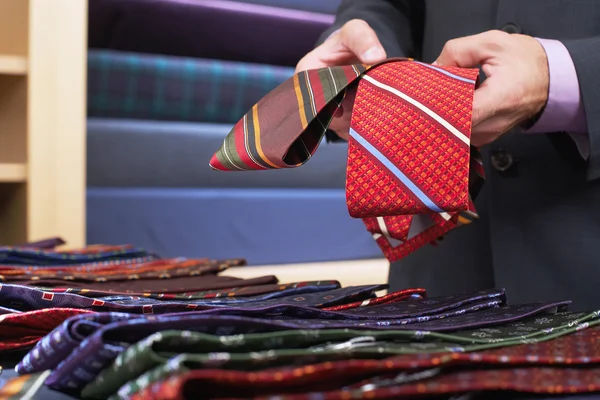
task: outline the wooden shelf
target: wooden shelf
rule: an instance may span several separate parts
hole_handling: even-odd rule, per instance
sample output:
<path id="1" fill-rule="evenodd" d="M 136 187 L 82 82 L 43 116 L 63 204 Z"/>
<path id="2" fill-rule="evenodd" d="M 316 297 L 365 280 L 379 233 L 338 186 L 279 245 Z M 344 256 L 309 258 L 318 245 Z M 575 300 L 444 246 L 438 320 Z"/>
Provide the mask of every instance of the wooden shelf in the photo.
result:
<path id="1" fill-rule="evenodd" d="M 6 183 L 8 182 L 12 183 L 25 182 L 27 178 L 27 170 L 25 164 L 15 163 L 10 164 L 6 163 L 4 164 L 0 163 L 0 183 Z"/>
<path id="2" fill-rule="evenodd" d="M 87 1 L 59 0 L 0 0 L 0 245 L 8 245 L 57 236 L 64 238 L 70 248 L 85 246 L 86 98 L 87 25 Z"/>
<path id="3" fill-rule="evenodd" d="M 24 57 L 18 56 L 4 55 L 0 55 L 0 74 L 13 75 L 27 75 L 27 59 Z"/>

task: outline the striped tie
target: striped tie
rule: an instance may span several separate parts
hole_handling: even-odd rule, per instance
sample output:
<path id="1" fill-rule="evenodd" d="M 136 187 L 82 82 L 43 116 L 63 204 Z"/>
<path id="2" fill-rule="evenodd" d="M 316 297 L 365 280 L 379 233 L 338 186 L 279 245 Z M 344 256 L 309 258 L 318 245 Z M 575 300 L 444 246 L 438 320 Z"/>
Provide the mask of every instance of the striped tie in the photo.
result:
<path id="1" fill-rule="evenodd" d="M 298 73 L 265 96 L 236 124 L 210 162 L 212 169 L 224 171 L 260 170 L 298 167 L 308 161 L 321 143 L 327 128 L 350 86 L 357 85 L 351 120 L 346 183 L 346 198 L 350 217 L 361 218 L 389 261 L 395 261 L 427 244 L 434 244 L 455 226 L 471 222 L 477 216 L 473 203 L 484 177 L 482 164 L 477 150 L 470 145 L 472 102 L 479 70 L 447 67 L 442 68 L 408 59 L 391 59 L 373 66 L 359 65 L 326 68 Z"/>

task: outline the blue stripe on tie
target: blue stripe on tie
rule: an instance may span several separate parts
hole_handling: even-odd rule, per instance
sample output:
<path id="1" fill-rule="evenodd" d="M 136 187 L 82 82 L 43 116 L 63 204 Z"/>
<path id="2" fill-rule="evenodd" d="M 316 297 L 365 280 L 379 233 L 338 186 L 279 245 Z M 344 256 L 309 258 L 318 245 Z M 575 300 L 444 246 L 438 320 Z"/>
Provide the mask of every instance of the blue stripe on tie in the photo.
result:
<path id="1" fill-rule="evenodd" d="M 391 172 L 415 195 L 430 209 L 435 212 L 440 213 L 445 212 L 441 209 L 431 200 L 405 175 L 389 160 L 380 152 L 366 140 L 355 131 L 354 129 L 350 128 L 349 134 L 364 148 L 376 158 Z"/>
<path id="2" fill-rule="evenodd" d="M 431 69 L 433 69 L 441 73 L 458 80 L 469 83 L 474 84 L 475 84 L 475 80 L 468 79 L 451 73 L 442 69 L 429 64 L 424 63 L 416 61 L 415 60 L 416 63 Z"/>

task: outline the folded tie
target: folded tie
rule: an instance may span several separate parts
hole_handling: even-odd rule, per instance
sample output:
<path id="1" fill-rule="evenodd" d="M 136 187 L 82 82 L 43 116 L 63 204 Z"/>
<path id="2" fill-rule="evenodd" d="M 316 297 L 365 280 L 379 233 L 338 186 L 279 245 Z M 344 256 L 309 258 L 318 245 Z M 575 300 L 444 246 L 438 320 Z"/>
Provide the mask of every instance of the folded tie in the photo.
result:
<path id="1" fill-rule="evenodd" d="M 94 311 L 71 308 L 50 308 L 26 312 L 18 312 L 0 316 L 0 354 L 7 351 L 11 351 L 28 348 L 34 345 L 43 337 L 62 323 L 71 316 L 85 314 L 92 314 Z"/>
<path id="2" fill-rule="evenodd" d="M 287 283 L 283 284 L 276 283 L 252 285 L 252 280 L 245 280 L 233 277 L 233 282 L 226 280 L 229 284 L 233 283 L 234 287 L 229 288 L 186 292 L 175 289 L 160 291 L 138 291 L 125 289 L 122 291 L 95 289 L 65 288 L 39 288 L 46 292 L 61 293 L 71 293 L 91 298 L 111 296 L 138 296 L 151 299 L 170 300 L 198 300 L 202 299 L 218 301 L 222 303 L 234 302 L 254 296 L 263 295 L 265 299 L 278 298 L 289 295 L 331 290 L 341 288 L 339 281 L 311 281 Z M 408 289 L 407 292 L 423 293 L 420 289 Z M 242 285 L 247 282 L 251 284 L 247 286 Z M 227 278 L 219 276 L 218 278 Z"/>
<path id="3" fill-rule="evenodd" d="M 53 249 L 58 246 L 62 245 L 67 243 L 61 238 L 59 237 L 52 237 L 50 238 L 32 242 L 28 242 L 23 244 L 17 245 L 16 247 L 26 248 L 47 249 Z"/>
<path id="4" fill-rule="evenodd" d="M 248 397 L 247 393 L 252 393 L 252 399 L 263 395 L 271 398 L 316 399 L 344 399 L 381 398 L 398 399 L 393 394 L 403 394 L 412 399 L 418 394 L 438 394 L 496 389 L 548 393 L 560 393 L 554 385 L 561 384 L 574 388 L 574 392 L 586 392 L 598 390 L 600 386 L 597 376 L 600 371 L 600 330 L 598 326 L 592 327 L 585 325 L 578 332 L 537 343 L 522 344 L 488 351 L 465 353 L 422 354 L 417 357 L 404 355 L 380 359 L 355 359 L 306 364 L 296 367 L 289 366 L 251 371 L 207 367 L 198 369 L 173 371 L 171 376 L 147 387 L 130 398 L 143 399 L 179 399 Z M 385 387 L 386 378 L 392 374 L 416 372 L 428 368 L 442 368 L 440 385 L 435 385 L 436 379 L 432 380 L 428 390 L 418 390 L 418 386 L 410 386 L 407 390 L 400 380 L 395 384 L 389 381 L 396 389 L 376 397 L 369 396 L 366 391 Z M 554 374 L 537 368 L 541 367 L 553 367 Z M 445 379 L 446 373 L 457 374 L 451 379 Z M 465 369 L 456 373 L 453 367 L 461 366 Z M 497 375 L 511 379 L 502 381 Z M 579 374 L 574 366 L 579 366 Z M 554 376 L 558 379 L 546 380 Z"/>
<path id="5" fill-rule="evenodd" d="M 600 374 L 600 367 L 581 368 L 573 367 L 558 368 L 550 367 L 528 367 L 507 369 L 497 366 L 492 369 L 472 370 L 463 371 L 459 370 L 449 372 L 421 382 L 415 382 L 407 384 L 403 373 L 394 378 L 377 382 L 381 387 L 365 382 L 362 387 L 351 392 L 355 399 L 366 398 L 373 400 L 384 400 L 413 399 L 425 392 L 431 396 L 441 395 L 441 399 L 453 394 L 453 399 L 459 398 L 466 393 L 480 393 L 482 399 L 489 398 L 500 390 L 506 397 L 497 398 L 510 398 L 509 393 L 547 394 L 554 397 L 555 393 L 570 393 L 568 398 L 579 399 L 594 399 L 587 394 L 600 391 L 600 384 L 597 378 Z M 335 391 L 322 395 L 317 393 L 318 399 L 329 400 L 347 399 L 348 391 Z M 313 398 L 302 395 L 285 396 L 286 400 L 308 400 Z M 586 395 L 575 397 L 570 397 L 579 392 Z M 178 400 L 186 399 L 186 397 L 177 397 Z M 154 397 L 147 397 L 143 400 L 150 400 Z M 266 400 L 257 396 L 256 400 Z M 161 400 L 169 399 L 161 397 Z"/>
<path id="6" fill-rule="evenodd" d="M 361 218 L 389 261 L 395 261 L 429 243 L 436 244 L 438 239 L 458 225 L 469 223 L 477 216 L 473 202 L 483 181 L 483 169 L 478 151 L 470 146 L 472 102 L 479 70 L 446 67 L 442 68 L 406 59 L 391 59 L 373 66 L 359 65 L 326 68 L 298 73 L 265 96 L 236 124 L 210 162 L 212 169 L 224 171 L 262 170 L 298 167 L 308 161 L 321 142 L 328 127 L 348 90 L 357 90 L 351 119 L 346 184 L 346 198 L 350 217 Z"/>
<path id="7" fill-rule="evenodd" d="M 472 337 L 468 338 L 457 335 L 418 331 L 367 331 L 345 330 L 309 331 L 291 331 L 229 336 L 216 336 L 187 331 L 164 331 L 154 334 L 131 346 L 82 391 L 82 398 L 105 398 L 119 390 L 119 398 L 125 398 L 153 383 L 190 370 L 210 368 L 233 369 L 248 371 L 286 365 L 311 364 L 318 362 L 362 358 L 377 358 L 399 354 L 408 354 L 401 359 L 413 368 L 417 368 L 456 363 L 460 364 L 470 362 L 468 352 L 497 348 L 495 356 L 510 355 L 514 357 L 517 352 L 506 347 L 527 343 L 541 343 L 595 326 L 595 332 L 589 338 L 600 337 L 600 316 L 597 312 L 584 316 L 580 319 L 570 319 L 574 314 L 568 313 L 552 316 L 556 321 L 537 323 L 540 318 L 530 319 L 525 323 L 534 330 L 525 335 L 515 326 L 508 326 L 504 333 L 499 331 L 493 339 L 488 337 L 493 329 L 487 328 L 471 331 Z M 586 344 L 593 345 L 593 340 L 584 340 Z M 455 351 L 454 356 L 448 357 L 448 351 Z M 548 354 L 541 346 L 540 354 Z M 521 350 L 521 359 L 527 357 Z M 538 350 L 533 344 L 530 350 Z"/>
<path id="8" fill-rule="evenodd" d="M 59 251 L 25 247 L 21 246 L 0 246 L 0 265 L 4 265 L 17 266 L 15 265 L 28 266 L 34 265 L 38 267 L 44 266 L 77 265 L 88 263 L 108 262 L 115 261 L 130 260 L 138 258 L 142 258 L 150 260 L 159 258 L 159 256 L 144 249 L 134 247 L 130 245 L 92 245 L 81 249 L 65 251 Z"/>
<path id="9" fill-rule="evenodd" d="M 459 308 L 453 313 L 444 313 L 437 316 L 440 320 L 418 323 L 418 317 L 409 323 L 405 320 L 364 320 L 298 319 L 281 316 L 282 319 L 258 318 L 233 315 L 211 315 L 211 313 L 198 313 L 174 314 L 133 319 L 127 317 L 119 322 L 110 323 L 94 328 L 91 323 L 86 330 L 86 337 L 78 347 L 76 343 L 71 343 L 69 354 L 64 360 L 54 359 L 45 359 L 43 369 L 56 368 L 45 383 L 54 389 L 76 392 L 94 380 L 100 371 L 107 367 L 130 346 L 154 333 L 170 329 L 215 334 L 240 334 L 295 329 L 338 329 L 343 328 L 360 329 L 411 330 L 423 328 L 434 331 L 450 331 L 467 327 L 481 327 L 519 320 L 557 308 L 560 304 L 551 304 L 534 304 L 530 306 L 508 306 L 479 312 L 482 316 L 481 321 L 477 323 L 477 316 L 469 316 L 473 310 Z M 37 364 L 37 368 L 33 365 L 45 352 L 48 342 L 44 339 L 24 359 L 16 368 L 19 373 L 39 372 L 42 363 Z M 245 310 L 241 315 L 254 314 L 253 310 Z M 57 332 L 53 332 L 47 336 L 54 339 Z M 60 349 L 61 354 L 66 353 L 66 346 Z M 276 306 L 267 311 L 276 312 Z M 73 318 L 70 323 L 76 324 Z M 62 338 L 66 335 L 56 335 Z M 478 309 L 484 307 L 479 304 Z M 63 340 L 58 344 L 62 346 Z M 84 321 L 89 319 L 79 318 Z"/>
<path id="10" fill-rule="evenodd" d="M 267 299 L 257 296 L 256 301 L 243 300 L 238 302 L 224 301 L 217 299 L 195 300 L 171 300 L 167 301 L 135 296 L 113 296 L 97 298 L 92 298 L 70 293 L 53 293 L 30 287 L 8 284 L 0 284 L 0 305 L 8 304 L 22 311 L 28 311 L 32 309 L 49 309 L 59 307 L 81 308 L 96 311 L 117 311 L 144 314 L 162 314 L 216 308 L 216 311 L 229 310 L 223 306 L 242 306 L 246 305 L 253 308 L 291 305 L 309 307 L 308 311 L 314 307 L 327 307 L 350 301 L 363 301 L 374 296 L 374 291 L 386 289 L 387 285 L 365 285 L 334 289 L 326 292 L 317 290 L 298 296 L 293 294 L 284 297 Z"/>
<path id="11" fill-rule="evenodd" d="M 33 271 L 21 271 L 17 268 L 3 270 L 0 276 L 0 281 L 22 284 L 27 284 L 39 286 L 50 285 L 56 282 L 64 287 L 67 282 L 99 282 L 153 279 L 164 279 L 181 276 L 198 276 L 218 273 L 228 268 L 230 264 L 226 261 L 212 261 L 201 259 L 193 259 L 180 258 L 176 259 L 167 259 L 141 263 L 134 263 L 125 265 L 107 266 L 110 268 L 94 269 L 87 271 L 56 271 L 53 267 L 47 268 L 40 267 Z"/>

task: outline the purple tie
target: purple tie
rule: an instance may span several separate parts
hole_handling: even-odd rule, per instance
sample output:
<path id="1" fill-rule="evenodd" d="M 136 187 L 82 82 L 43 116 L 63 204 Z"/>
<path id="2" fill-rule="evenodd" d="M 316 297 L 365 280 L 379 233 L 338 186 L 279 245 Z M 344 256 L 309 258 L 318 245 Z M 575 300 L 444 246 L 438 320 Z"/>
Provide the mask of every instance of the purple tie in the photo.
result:
<path id="1" fill-rule="evenodd" d="M 566 306 L 569 302 L 549 303 L 509 306 L 505 305 L 504 290 L 490 290 L 462 296 L 447 296 L 416 301 L 409 300 L 401 302 L 341 311 L 325 311 L 303 306 L 289 305 L 262 305 L 258 307 L 221 308 L 207 311 L 151 316 L 134 316 L 130 314 L 106 313 L 90 316 L 71 318 L 41 341 L 16 368 L 19 373 L 31 373 L 46 369 L 55 369 L 46 383 L 56 389 L 75 393 L 95 378 L 100 370 L 106 367 L 128 346 L 156 332 L 167 329 L 188 330 L 221 335 L 262 332 L 292 329 L 333 329 L 337 328 L 427 330 L 441 332 L 467 328 L 475 328 L 513 321 Z"/>

